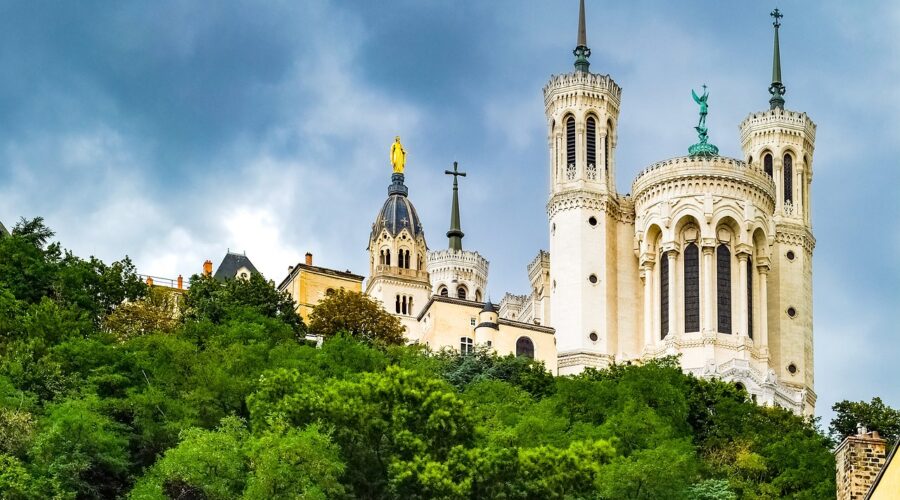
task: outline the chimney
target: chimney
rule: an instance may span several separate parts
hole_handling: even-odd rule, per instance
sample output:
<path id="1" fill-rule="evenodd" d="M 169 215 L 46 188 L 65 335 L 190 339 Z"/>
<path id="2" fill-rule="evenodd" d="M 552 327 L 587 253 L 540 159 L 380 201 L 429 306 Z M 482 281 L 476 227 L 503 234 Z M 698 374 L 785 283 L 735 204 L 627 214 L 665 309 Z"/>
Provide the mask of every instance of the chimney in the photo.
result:
<path id="1" fill-rule="evenodd" d="M 313 266 L 313 257 L 312 253 L 308 252 L 305 255 L 305 264 L 309 266 Z"/>
<path id="2" fill-rule="evenodd" d="M 177 288 L 179 289 L 183 289 L 183 276 L 181 275 L 180 274 L 177 278 Z"/>
<path id="3" fill-rule="evenodd" d="M 206 260 L 203 265 L 203 272 L 204 276 L 211 276 L 212 274 L 212 263 L 210 260 Z"/>
<path id="4" fill-rule="evenodd" d="M 877 431 L 868 432 L 864 425 L 858 425 L 858 435 L 851 435 L 844 439 L 835 451 L 837 500 L 848 500 L 863 499 L 866 495 L 874 480 L 886 462 L 886 440 L 880 437 Z"/>

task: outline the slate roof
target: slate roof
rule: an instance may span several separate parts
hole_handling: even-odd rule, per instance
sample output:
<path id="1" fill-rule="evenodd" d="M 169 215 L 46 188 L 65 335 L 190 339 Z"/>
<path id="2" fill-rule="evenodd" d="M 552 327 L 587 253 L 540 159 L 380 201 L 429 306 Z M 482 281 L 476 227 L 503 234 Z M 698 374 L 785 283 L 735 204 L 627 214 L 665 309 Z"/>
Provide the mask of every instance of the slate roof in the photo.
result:
<path id="1" fill-rule="evenodd" d="M 247 256 L 243 254 L 239 254 L 228 252 L 214 273 L 214 278 L 221 281 L 228 279 L 234 279 L 237 273 L 240 269 L 245 267 L 252 273 L 259 274 L 259 272 Z"/>
<path id="2" fill-rule="evenodd" d="M 420 235 L 424 235 L 423 227 L 415 209 L 408 197 L 400 194 L 392 194 L 386 200 L 373 225 L 372 236 L 377 238 L 383 229 L 386 229 L 391 236 L 395 237 L 404 229 L 408 230 L 413 239 Z"/>

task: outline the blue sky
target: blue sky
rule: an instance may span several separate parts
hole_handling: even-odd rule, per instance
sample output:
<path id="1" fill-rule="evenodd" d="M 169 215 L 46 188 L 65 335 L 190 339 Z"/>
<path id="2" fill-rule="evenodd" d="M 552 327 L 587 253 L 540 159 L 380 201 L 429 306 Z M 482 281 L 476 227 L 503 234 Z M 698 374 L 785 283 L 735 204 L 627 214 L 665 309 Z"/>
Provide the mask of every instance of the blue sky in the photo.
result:
<path id="1" fill-rule="evenodd" d="M 576 0 L 407 1 L 173 2 L 10 2 L 0 6 L 0 219 L 9 227 L 20 217 L 45 216 L 64 244 L 80 254 L 115 260 L 128 253 L 144 273 L 169 277 L 197 272 L 206 257 L 218 262 L 228 248 L 245 252 L 266 275 L 277 280 L 309 250 L 319 265 L 365 273 L 367 234 L 389 185 L 388 149 L 394 135 L 401 135 L 408 152 L 407 183 L 433 249 L 446 245 L 451 180 L 442 172 L 456 160 L 469 175 L 460 183 L 465 248 L 480 250 L 491 262 L 490 293 L 527 290 L 525 265 L 546 246 L 547 151 L 541 89 L 551 74 L 571 71 L 577 19 Z M 789 1 L 778 5 L 785 14 L 781 36 L 787 108 L 807 112 L 818 125 L 813 177 L 815 346 L 818 413 L 827 417 L 833 401 L 880 396 L 900 408 L 900 329 L 894 319 L 900 308 L 900 84 L 900 6 L 893 2 Z M 689 89 L 710 86 L 710 137 L 724 155 L 739 156 L 737 124 L 750 112 L 766 109 L 771 65 L 770 2 L 635 1 L 621 2 L 587 0 L 588 34 L 593 72 L 608 73 L 623 87 L 617 162 L 618 190 L 627 193 L 634 175 L 652 162 L 684 154 L 694 138 L 695 107 Z"/>

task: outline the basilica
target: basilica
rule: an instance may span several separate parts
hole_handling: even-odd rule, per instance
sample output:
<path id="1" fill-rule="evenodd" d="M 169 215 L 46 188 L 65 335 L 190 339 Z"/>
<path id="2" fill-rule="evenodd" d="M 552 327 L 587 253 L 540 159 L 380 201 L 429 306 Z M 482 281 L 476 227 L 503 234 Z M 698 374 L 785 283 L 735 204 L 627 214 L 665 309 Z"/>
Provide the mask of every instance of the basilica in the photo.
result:
<path id="1" fill-rule="evenodd" d="M 549 251 L 539 250 L 527 270 L 531 290 L 507 294 L 495 305 L 485 295 L 490 262 L 478 252 L 463 249 L 457 178 L 464 175 L 454 164 L 451 215 L 446 248 L 431 250 L 404 179 L 405 152 L 398 138 L 391 150 L 393 171 L 385 203 L 377 212 L 369 238 L 370 267 L 364 290 L 404 323 L 409 341 L 468 352 L 480 345 L 499 353 L 538 358 L 556 375 L 576 374 L 587 368 L 640 362 L 666 356 L 678 356 L 685 371 L 704 377 L 715 377 L 741 384 L 758 404 L 776 405 L 810 416 L 817 398 L 813 389 L 812 258 L 815 241 L 810 220 L 810 192 L 816 124 L 804 113 L 785 108 L 778 35 L 782 14 L 775 10 L 773 68 L 768 110 L 751 111 L 739 126 L 741 158 L 722 157 L 708 140 L 704 123 L 707 94 L 693 96 L 701 108 L 698 143 L 690 147 L 686 156 L 662 160 L 646 167 L 631 183 L 631 194 L 616 191 L 617 127 L 622 89 L 611 76 L 591 71 L 583 0 L 580 7 L 574 71 L 551 76 L 543 90 L 548 138 L 550 190 L 546 207 Z"/>

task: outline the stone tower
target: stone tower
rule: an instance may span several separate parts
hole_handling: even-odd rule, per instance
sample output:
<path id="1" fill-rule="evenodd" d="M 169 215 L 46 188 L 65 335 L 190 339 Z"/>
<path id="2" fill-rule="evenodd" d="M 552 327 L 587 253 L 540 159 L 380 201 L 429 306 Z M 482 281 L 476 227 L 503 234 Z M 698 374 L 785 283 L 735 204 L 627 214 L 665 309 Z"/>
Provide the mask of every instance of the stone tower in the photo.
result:
<path id="1" fill-rule="evenodd" d="M 775 181 L 776 199 L 774 214 L 775 236 L 770 259 L 755 264 L 768 272 L 767 324 L 769 364 L 784 384 L 802 392 L 807 411 L 813 408 L 816 398 L 813 388 L 812 255 L 815 244 L 810 215 L 810 193 L 816 126 L 806 113 L 786 110 L 784 97 L 786 89 L 782 82 L 778 32 L 782 14 L 776 9 L 772 14 L 774 21 L 774 43 L 772 81 L 769 90 L 771 96 L 769 110 L 751 114 L 740 125 L 742 150 L 747 162 L 761 169 Z"/>
<path id="2" fill-rule="evenodd" d="M 419 329 L 417 316 L 429 299 L 431 290 L 428 274 L 425 268 L 427 248 L 423 227 L 414 206 L 408 197 L 408 189 L 404 183 L 404 174 L 394 172 L 392 176 L 392 182 L 388 189 L 388 197 L 372 226 L 369 243 L 370 263 L 369 279 L 366 286 L 366 294 L 382 302 L 387 311 L 396 315 L 407 329 L 407 336 L 410 341 L 418 341 Z"/>
<path id="3" fill-rule="evenodd" d="M 617 347 L 615 320 L 617 223 L 613 213 L 618 211 L 615 181 L 616 124 L 618 119 L 621 88 L 608 76 L 590 72 L 588 59 L 591 52 L 587 46 L 584 3 L 580 3 L 578 34 L 573 72 L 553 76 L 543 90 L 549 133 L 550 165 L 550 198 L 547 206 L 549 223 L 552 327 L 556 330 L 560 374 L 576 373 L 588 366 L 604 366 L 614 359 Z"/>
<path id="4" fill-rule="evenodd" d="M 467 174 L 458 170 L 458 164 L 454 161 L 454 169 L 444 172 L 454 177 L 450 228 L 447 233 L 448 241 L 448 248 L 443 250 L 429 251 L 427 255 L 427 267 L 432 287 L 432 291 L 435 295 L 446 296 L 481 302 L 485 293 L 488 276 L 489 262 L 477 252 L 463 249 L 462 242 L 464 234 L 461 228 L 458 194 L 458 177 L 463 177 Z"/>

